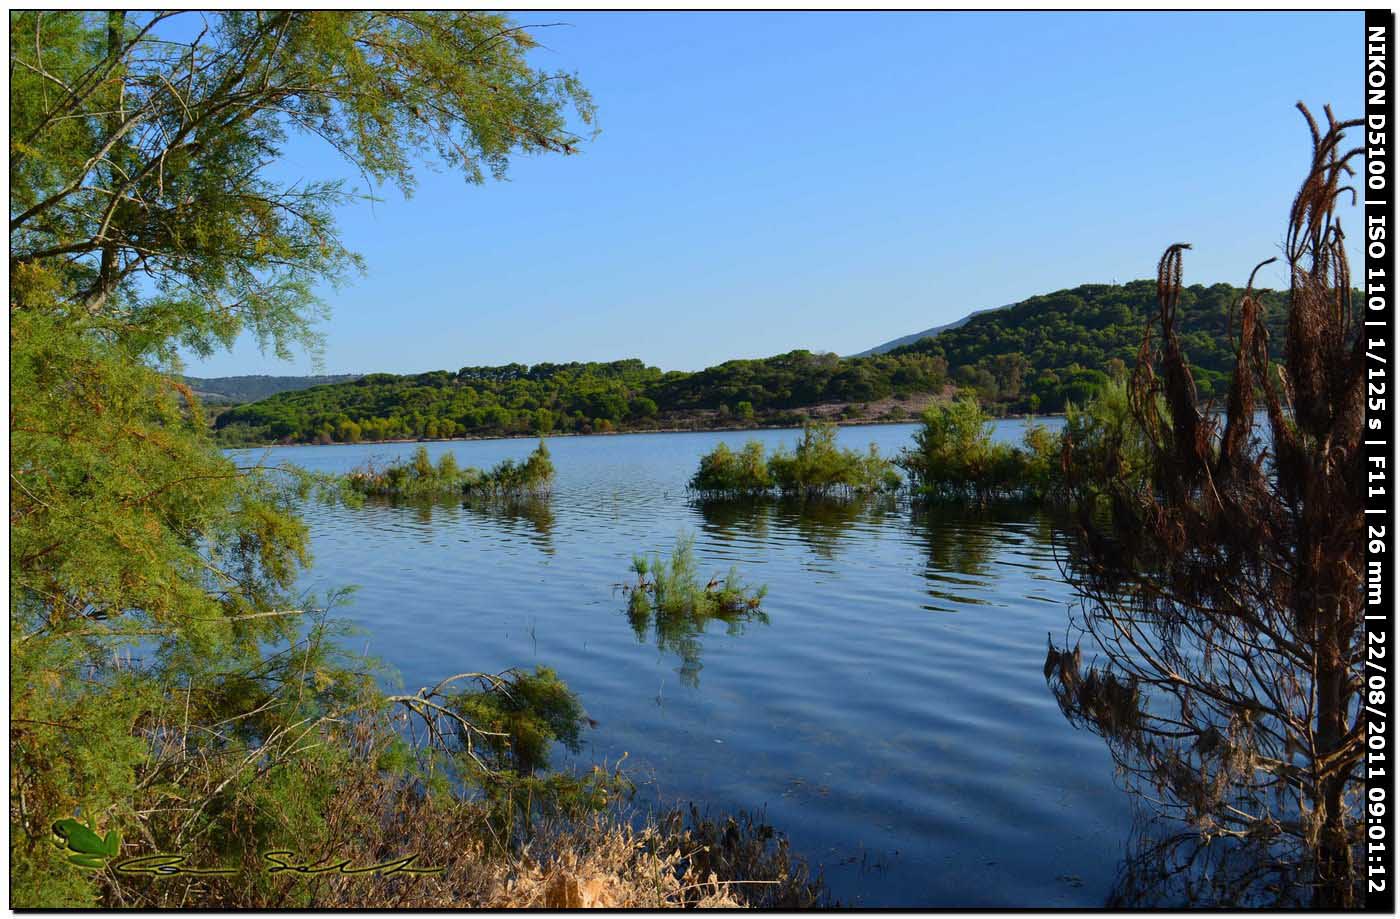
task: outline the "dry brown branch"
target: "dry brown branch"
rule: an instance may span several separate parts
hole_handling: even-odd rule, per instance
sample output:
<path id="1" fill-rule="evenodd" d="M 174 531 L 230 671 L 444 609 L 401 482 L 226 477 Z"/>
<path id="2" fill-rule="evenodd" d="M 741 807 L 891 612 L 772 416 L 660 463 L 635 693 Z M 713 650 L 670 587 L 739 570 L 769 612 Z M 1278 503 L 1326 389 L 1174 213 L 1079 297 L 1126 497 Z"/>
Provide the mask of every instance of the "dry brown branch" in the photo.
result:
<path id="1" fill-rule="evenodd" d="M 1177 330 L 1186 243 L 1170 245 L 1157 266 L 1158 315 L 1145 331 L 1129 392 L 1139 438 L 1145 475 L 1131 480 L 1113 472 L 1130 466 L 1111 454 L 1104 467 L 1076 466 L 1068 448 L 1066 476 L 1078 508 L 1062 564 L 1083 598 L 1078 623 L 1095 653 L 1085 668 L 1080 654 L 1050 647 L 1045 675 L 1068 717 L 1102 734 L 1134 788 L 1205 837 L 1269 840 L 1270 858 L 1292 858 L 1313 904 L 1335 906 L 1354 904 L 1358 875 L 1353 863 L 1357 778 L 1363 737 L 1350 717 L 1358 707 L 1362 592 L 1362 350 L 1342 232 L 1335 211 L 1358 151 L 1343 147 L 1344 133 L 1361 122 L 1336 120 L 1329 108 L 1322 126 L 1299 104 L 1312 136 L 1312 163 L 1289 212 L 1285 253 L 1290 279 L 1289 313 L 1282 367 L 1271 363 L 1261 304 L 1254 294 L 1255 267 L 1231 328 L 1236 347 L 1235 368 L 1221 409 L 1201 401 Z"/>

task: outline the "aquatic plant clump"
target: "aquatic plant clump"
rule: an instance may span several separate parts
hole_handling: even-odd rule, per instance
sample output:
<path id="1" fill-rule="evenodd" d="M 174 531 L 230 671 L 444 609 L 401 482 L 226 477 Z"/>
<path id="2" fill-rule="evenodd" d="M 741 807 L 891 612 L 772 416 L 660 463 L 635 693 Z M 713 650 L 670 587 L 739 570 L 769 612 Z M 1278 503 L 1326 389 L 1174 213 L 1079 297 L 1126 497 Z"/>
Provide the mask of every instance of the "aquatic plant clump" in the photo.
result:
<path id="1" fill-rule="evenodd" d="M 691 489 L 712 496 L 760 496 L 770 492 L 774 485 L 762 442 L 751 440 L 737 454 L 725 443 L 721 443 L 713 450 L 701 457 L 699 468 L 688 484 Z"/>
<path id="2" fill-rule="evenodd" d="M 632 568 L 636 581 L 622 587 L 628 599 L 628 617 L 639 642 L 644 640 L 649 630 L 654 629 L 658 649 L 678 654 L 682 660 L 682 680 L 690 685 L 698 685 L 700 649 L 699 638 L 711 621 L 723 621 L 732 635 L 750 620 L 767 624 L 768 618 L 761 608 L 767 587 L 751 588 L 742 582 L 735 567 L 722 577 L 716 576 L 703 584 L 697 572 L 693 534 L 679 536 L 670 560 L 663 560 L 659 554 L 634 556 Z"/>
<path id="3" fill-rule="evenodd" d="M 836 428 L 833 424 L 810 422 L 804 425 L 802 437 L 792 450 L 782 446 L 766 459 L 763 443 L 750 440 L 738 454 L 722 443 L 701 458 L 700 466 L 688 486 L 705 497 L 754 497 L 775 493 L 813 497 L 844 497 L 894 491 L 900 487 L 901 479 L 890 460 L 882 457 L 873 443 L 866 453 L 836 446 Z"/>
<path id="4" fill-rule="evenodd" d="M 486 687 L 457 694 L 451 701 L 450 706 L 481 732 L 478 754 L 484 757 L 492 769 L 526 775 L 548 768 L 550 747 L 557 741 L 573 753 L 580 749 L 580 728 L 585 722 L 583 708 L 577 697 L 550 667 L 537 666 L 533 673 L 512 670 Z"/>
<path id="5" fill-rule="evenodd" d="M 434 466 L 425 447 L 420 446 L 409 461 L 383 466 L 370 462 L 346 475 L 346 483 L 354 491 L 367 496 L 402 498 L 452 498 L 456 497 L 519 498 L 547 497 L 552 489 L 554 469 L 547 446 L 542 441 L 523 463 L 507 458 L 486 472 L 473 468 L 459 468 L 454 455 L 446 452 Z"/>
<path id="6" fill-rule="evenodd" d="M 469 495 L 508 498 L 531 497 L 546 497 L 551 493 L 555 472 L 550 453 L 545 443 L 542 439 L 536 449 L 522 463 L 509 459 L 503 460 L 486 473 L 469 483 L 465 490 Z"/>
<path id="7" fill-rule="evenodd" d="M 908 473 L 911 490 L 916 497 L 929 500 L 970 500 L 985 503 L 991 500 L 1040 500 L 1052 495 L 1063 442 L 1040 425 L 1028 425 L 1021 448 L 992 442 L 991 422 L 973 397 L 967 396 L 952 403 L 932 406 L 923 413 L 921 427 L 914 435 L 915 447 L 903 450 L 894 463 Z"/>

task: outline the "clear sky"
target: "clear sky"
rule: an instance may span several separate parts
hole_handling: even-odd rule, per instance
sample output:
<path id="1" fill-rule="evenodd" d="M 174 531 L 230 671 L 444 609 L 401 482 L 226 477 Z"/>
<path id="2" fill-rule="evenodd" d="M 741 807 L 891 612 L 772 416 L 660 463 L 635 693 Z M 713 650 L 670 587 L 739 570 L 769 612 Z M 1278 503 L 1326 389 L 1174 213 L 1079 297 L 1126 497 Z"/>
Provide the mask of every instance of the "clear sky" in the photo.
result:
<path id="1" fill-rule="evenodd" d="M 696 369 L 731 358 L 764 356 L 798 348 L 849 353 L 988 307 L 1083 283 L 1150 277 L 1165 245 L 1188 240 L 1187 283 L 1243 282 L 1256 262 L 1279 253 L 1287 208 L 1308 161 L 1307 133 L 1295 101 L 1356 117 L 1362 106 L 1362 13 L 531 13 L 518 14 L 520 23 L 567 22 L 541 32 L 535 66 L 576 71 L 595 96 L 602 132 L 576 156 L 517 159 L 508 181 L 471 187 L 456 175 L 421 170 L 419 191 L 406 201 L 393 188 L 341 212 L 345 238 L 368 262 L 367 274 L 340 291 L 327 291 L 325 372 L 414 372 L 479 364 L 639 358 L 666 369 Z M 192 375 L 312 373 L 309 357 L 282 363 L 245 342 L 232 353 L 187 365 Z M 299 141 L 278 168 L 307 178 L 346 174 L 327 149 Z M 1359 236 L 1359 210 L 1347 209 L 1342 222 Z"/>

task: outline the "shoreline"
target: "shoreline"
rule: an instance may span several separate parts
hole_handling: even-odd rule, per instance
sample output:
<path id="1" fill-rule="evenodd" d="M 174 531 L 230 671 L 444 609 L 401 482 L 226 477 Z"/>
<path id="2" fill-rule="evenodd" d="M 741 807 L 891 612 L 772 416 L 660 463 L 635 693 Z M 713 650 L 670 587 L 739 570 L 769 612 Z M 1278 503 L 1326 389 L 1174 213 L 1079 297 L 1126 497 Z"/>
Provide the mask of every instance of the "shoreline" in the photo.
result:
<path id="1" fill-rule="evenodd" d="M 785 424 L 747 424 L 697 428 L 664 427 L 588 433 L 568 432 L 480 435 L 430 438 L 422 437 L 323 443 L 302 442 L 284 443 L 265 443 L 219 447 L 225 450 L 250 450 L 304 447 L 327 447 L 430 443 L 442 443 L 575 437 L 610 437 L 649 434 L 684 434 L 787 430 L 800 431 L 801 425 Z M 902 419 L 851 419 L 830 421 L 838 427 L 878 426 L 920 423 L 917 415 Z M 1047 412 L 1034 415 L 1008 415 L 992 419 L 993 422 L 1065 417 L 1063 412 Z"/>

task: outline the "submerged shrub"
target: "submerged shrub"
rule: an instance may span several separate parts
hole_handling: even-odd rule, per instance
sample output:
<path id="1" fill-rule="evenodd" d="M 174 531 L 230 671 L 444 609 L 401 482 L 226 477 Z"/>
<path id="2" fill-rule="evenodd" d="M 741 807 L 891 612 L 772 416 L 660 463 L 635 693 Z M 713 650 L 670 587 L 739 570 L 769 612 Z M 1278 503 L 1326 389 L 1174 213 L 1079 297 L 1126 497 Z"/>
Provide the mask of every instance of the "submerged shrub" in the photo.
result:
<path id="1" fill-rule="evenodd" d="M 479 496 L 499 498 L 545 497 L 551 492 L 554 470 L 546 444 L 542 441 L 523 463 L 507 458 L 485 473 L 475 468 L 460 469 L 453 453 L 445 453 L 434 467 L 425 446 L 418 447 L 411 460 L 381 467 L 372 461 L 346 475 L 346 482 L 352 490 L 364 495 L 399 498 L 449 498 L 461 496 Z"/>
<path id="2" fill-rule="evenodd" d="M 1042 499 L 1052 494 L 1060 451 L 1060 440 L 1041 425 L 1028 425 L 1021 448 L 993 442 L 991 422 L 974 397 L 966 396 L 952 403 L 931 406 L 922 414 L 922 425 L 914 435 L 915 447 L 902 452 L 895 462 L 909 474 L 911 488 L 917 497 L 938 500 Z"/>
<path id="3" fill-rule="evenodd" d="M 693 534 L 679 536 L 670 560 L 663 560 L 659 554 L 634 556 L 632 568 L 637 580 L 622 587 L 628 598 L 628 616 L 638 641 L 644 641 L 649 630 L 654 629 L 658 649 L 678 654 L 682 660 L 682 680 L 690 685 L 698 685 L 698 673 L 701 668 L 699 638 L 711 621 L 722 621 L 732 635 L 740 632 L 744 624 L 751 621 L 767 623 L 768 619 L 761 606 L 767 587 L 750 588 L 742 582 L 736 569 L 732 567 L 723 578 L 716 576 L 703 584 L 697 572 Z"/>
<path id="4" fill-rule="evenodd" d="M 810 422 L 804 425 L 802 436 L 792 453 L 781 447 L 769 460 L 769 470 L 778 488 L 788 494 L 801 493 L 809 496 L 836 494 L 860 494 L 894 490 L 899 487 L 900 479 L 891 462 L 881 457 L 876 446 L 872 443 L 866 453 L 839 447 L 835 444 L 836 426 L 826 423 Z"/>
<path id="5" fill-rule="evenodd" d="M 557 743 L 572 753 L 580 752 L 580 730 L 588 721 L 578 698 L 551 667 L 537 666 L 533 673 L 514 670 L 487 680 L 482 688 L 457 694 L 447 704 L 465 723 L 459 723 L 459 743 L 470 752 L 463 764 L 463 778 L 483 791 L 490 819 L 504 834 L 533 838 L 541 818 L 575 819 L 598 812 L 635 791 L 632 782 L 618 770 L 595 766 L 580 775 L 550 770 L 550 753 Z"/>
<path id="6" fill-rule="evenodd" d="M 776 490 L 788 495 L 821 496 L 846 496 L 894 491 L 900 486 L 900 478 L 891 461 L 882 457 L 873 443 L 866 453 L 836 446 L 836 426 L 827 423 L 807 422 L 803 427 L 802 437 L 793 449 L 780 448 L 765 460 L 763 444 L 750 440 L 738 455 L 723 443 L 701 458 L 700 467 L 690 481 L 690 488 L 708 497 L 758 496 Z"/>
<path id="7" fill-rule="evenodd" d="M 1146 484 L 1150 466 L 1150 454 L 1145 430 L 1133 414 L 1126 380 L 1118 379 L 1107 385 L 1081 408 L 1071 404 L 1066 405 L 1066 424 L 1063 437 L 1066 453 L 1066 460 L 1076 472 L 1076 498 L 1101 504 L 1106 500 L 1107 483 L 1126 483 L 1135 489 Z M 1164 407 L 1158 405 L 1157 412 L 1165 412 Z"/>
<path id="8" fill-rule="evenodd" d="M 480 756 L 483 752 L 493 768 L 528 775 L 548 767 L 550 746 L 557 741 L 573 753 L 580 749 L 579 731 L 584 720 L 583 708 L 577 697 L 550 667 L 537 666 L 534 672 L 508 671 L 504 678 L 484 689 L 462 693 L 453 700 L 452 708 L 487 735 L 477 741 Z"/>
<path id="9" fill-rule="evenodd" d="M 726 443 L 720 443 L 715 449 L 701 457 L 700 466 L 688 485 L 693 490 L 712 495 L 752 496 L 767 493 L 774 483 L 770 474 L 763 444 L 751 439 L 738 454 L 733 452 Z"/>
<path id="10" fill-rule="evenodd" d="M 464 490 L 469 494 L 511 498 L 526 497 L 545 497 L 551 492 L 555 471 L 548 448 L 542 438 L 538 446 L 523 463 L 508 459 L 501 461 L 489 471 L 467 485 Z"/>
<path id="11" fill-rule="evenodd" d="M 449 496 L 462 493 L 470 481 L 481 474 L 475 469 L 459 470 L 451 453 L 444 454 L 435 468 L 425 447 L 419 446 L 409 461 L 383 465 L 371 460 L 347 474 L 344 480 L 352 491 L 365 495 L 396 498 Z"/>

